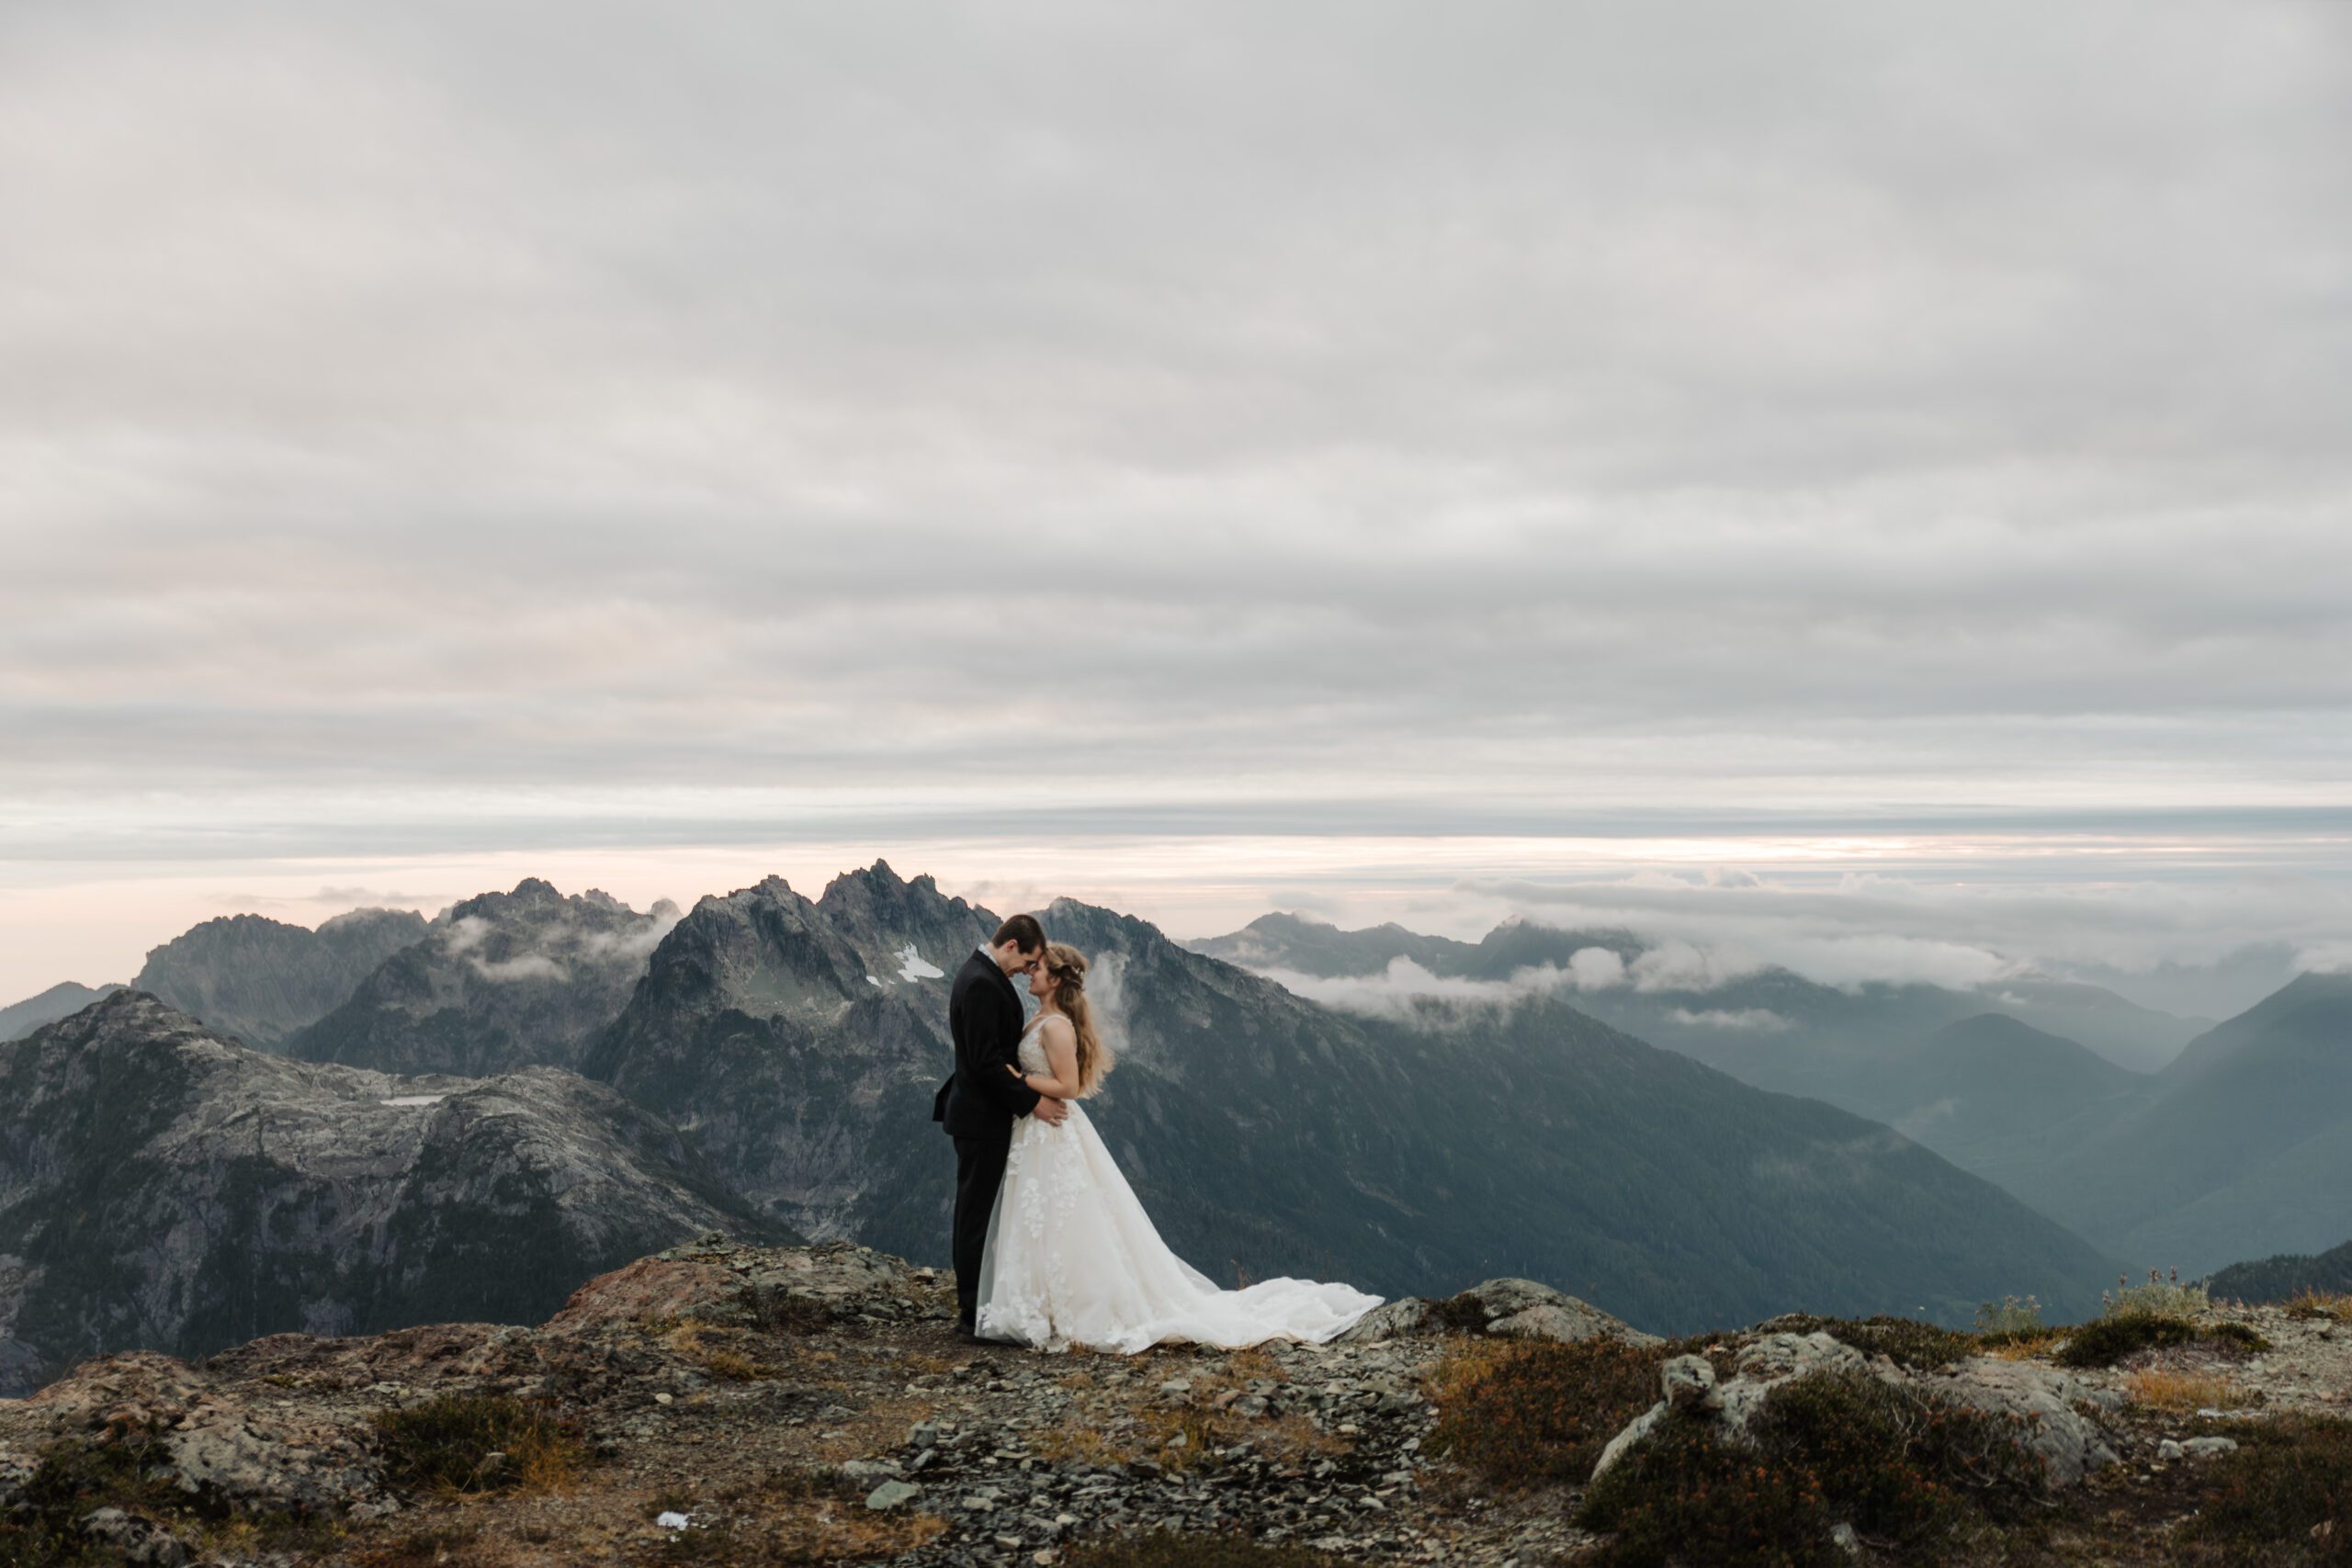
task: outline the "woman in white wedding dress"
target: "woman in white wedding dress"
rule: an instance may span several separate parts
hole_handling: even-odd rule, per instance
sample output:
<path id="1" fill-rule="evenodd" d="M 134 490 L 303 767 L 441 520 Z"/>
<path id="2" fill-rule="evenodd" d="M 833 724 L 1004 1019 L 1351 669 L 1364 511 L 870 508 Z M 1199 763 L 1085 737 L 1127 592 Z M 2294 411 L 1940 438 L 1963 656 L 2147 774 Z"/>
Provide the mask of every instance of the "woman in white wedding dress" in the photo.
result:
<path id="1" fill-rule="evenodd" d="M 1112 1063 L 1093 1027 L 1083 987 L 1087 960 L 1068 944 L 1049 942 L 1029 985 L 1041 1008 L 1018 1045 L 1023 1077 L 1037 1092 L 1072 1102 L 1060 1125 L 1024 1116 L 1016 1123 L 1005 1172 L 987 1233 L 975 1324 L 978 1336 L 1058 1350 L 1076 1346 L 1129 1353 L 1166 1340 L 1237 1348 L 1279 1338 L 1322 1342 L 1343 1332 L 1382 1302 L 1348 1285 L 1276 1278 L 1237 1291 L 1223 1290 L 1167 1248 L 1078 1100 L 1091 1095 Z"/>

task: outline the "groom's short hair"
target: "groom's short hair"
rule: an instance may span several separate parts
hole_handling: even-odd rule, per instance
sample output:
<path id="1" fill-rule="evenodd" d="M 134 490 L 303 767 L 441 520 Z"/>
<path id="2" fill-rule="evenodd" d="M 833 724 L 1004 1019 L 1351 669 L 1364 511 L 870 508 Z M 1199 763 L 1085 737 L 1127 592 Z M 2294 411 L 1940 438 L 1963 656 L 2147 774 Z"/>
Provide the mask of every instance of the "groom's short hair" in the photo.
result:
<path id="1" fill-rule="evenodd" d="M 996 931 L 991 944 L 1000 946 L 1009 941 L 1016 942 L 1018 951 L 1025 954 L 1042 950 L 1046 940 L 1040 922 L 1032 914 L 1019 913 L 1007 918 Z"/>

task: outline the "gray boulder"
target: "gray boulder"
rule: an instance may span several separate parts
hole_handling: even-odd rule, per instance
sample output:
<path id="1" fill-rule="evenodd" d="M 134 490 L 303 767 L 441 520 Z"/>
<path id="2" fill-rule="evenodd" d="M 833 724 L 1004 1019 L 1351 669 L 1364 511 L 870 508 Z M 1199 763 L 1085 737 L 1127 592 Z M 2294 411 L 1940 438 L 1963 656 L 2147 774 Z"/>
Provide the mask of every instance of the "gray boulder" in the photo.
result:
<path id="1" fill-rule="evenodd" d="M 1516 1338 L 1574 1342 L 1602 1335 L 1642 1345 L 1661 1343 L 1657 1337 L 1639 1331 L 1589 1303 L 1536 1281 L 1513 1277 L 1485 1280 L 1442 1303 L 1417 1297 L 1403 1298 L 1374 1310 L 1339 1339 L 1342 1343 L 1364 1343 L 1446 1328 Z"/>
<path id="2" fill-rule="evenodd" d="M 2054 1367 L 1975 1356 L 1947 1371 L 1917 1380 L 1925 1390 L 1996 1416 L 2024 1417 L 2021 1439 L 2045 1461 L 2052 1485 L 2073 1486 L 2090 1472 L 2118 1461 L 2099 1425 L 2082 1411 L 2086 1406 L 2109 1414 L 2120 1409 L 2125 1401 L 2120 1393 L 2093 1386 Z"/>
<path id="3" fill-rule="evenodd" d="M 2054 1368 L 1979 1356 L 1933 1374 L 1910 1373 L 1884 1356 L 1870 1358 L 1824 1332 L 1768 1334 L 1743 1348 L 1736 1357 L 1733 1377 L 1718 1381 L 1711 1364 L 1697 1355 L 1673 1358 L 1661 1368 L 1661 1399 L 1613 1437 L 1594 1466 L 1596 1481 L 1652 1434 L 1672 1411 L 1713 1423 L 1726 1439 L 1746 1443 L 1773 1392 L 1793 1380 L 1819 1372 L 1864 1373 L 1943 1400 L 1998 1416 L 2019 1417 L 2019 1441 L 2042 1460 L 2052 1484 L 2068 1487 L 2117 1459 L 2092 1411 L 2109 1413 L 2120 1407 L 2121 1396 L 2094 1387 Z"/>
<path id="4" fill-rule="evenodd" d="M 1706 1359 L 1690 1355 L 1670 1359 L 1661 1369 L 1662 1399 L 1613 1437 L 1596 1463 L 1592 1478 L 1598 1479 L 1656 1429 L 1671 1410 L 1680 1410 L 1718 1424 L 1726 1437 L 1746 1442 L 1750 1427 L 1772 1391 L 1791 1380 L 1817 1371 L 1863 1371 L 1868 1365 L 1859 1352 L 1822 1332 L 1807 1334 L 1781 1333 L 1769 1335 L 1743 1348 L 1736 1359 L 1734 1378 L 1719 1383 Z"/>

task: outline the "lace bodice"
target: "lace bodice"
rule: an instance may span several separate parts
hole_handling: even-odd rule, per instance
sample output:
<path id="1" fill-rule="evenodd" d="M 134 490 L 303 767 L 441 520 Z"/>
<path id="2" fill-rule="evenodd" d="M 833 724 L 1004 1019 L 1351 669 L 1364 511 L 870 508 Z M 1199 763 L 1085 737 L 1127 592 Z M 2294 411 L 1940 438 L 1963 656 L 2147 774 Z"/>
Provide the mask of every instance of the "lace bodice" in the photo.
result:
<path id="1" fill-rule="evenodd" d="M 1017 1058 L 1024 1073 L 1045 1076 L 1050 1076 L 1052 1068 L 1043 1043 L 1040 1023 L 1045 1015 L 1040 1014 L 1037 1020 L 1033 1020 L 1018 1044 Z"/>

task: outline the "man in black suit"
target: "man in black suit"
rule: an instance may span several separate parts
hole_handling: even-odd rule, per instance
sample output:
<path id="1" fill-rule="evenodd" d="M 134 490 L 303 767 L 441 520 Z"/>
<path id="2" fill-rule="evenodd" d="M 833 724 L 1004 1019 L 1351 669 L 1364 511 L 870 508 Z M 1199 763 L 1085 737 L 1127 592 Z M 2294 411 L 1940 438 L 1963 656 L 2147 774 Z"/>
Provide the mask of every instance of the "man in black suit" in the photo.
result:
<path id="1" fill-rule="evenodd" d="M 956 976 L 951 993 L 949 1022 L 956 1069 L 935 1095 L 933 1115 L 954 1140 L 957 1157 L 957 1178 L 952 1225 L 952 1247 L 958 1297 L 958 1332 L 974 1337 L 977 1299 L 988 1224 L 1005 1170 L 1014 1121 L 1025 1113 L 1057 1124 L 1069 1114 L 1065 1102 L 1035 1093 L 1013 1072 L 1025 1016 L 1012 977 L 1030 975 L 1043 956 L 1046 936 L 1035 916 L 1016 913 L 1001 925 L 990 946 L 976 949 Z"/>

